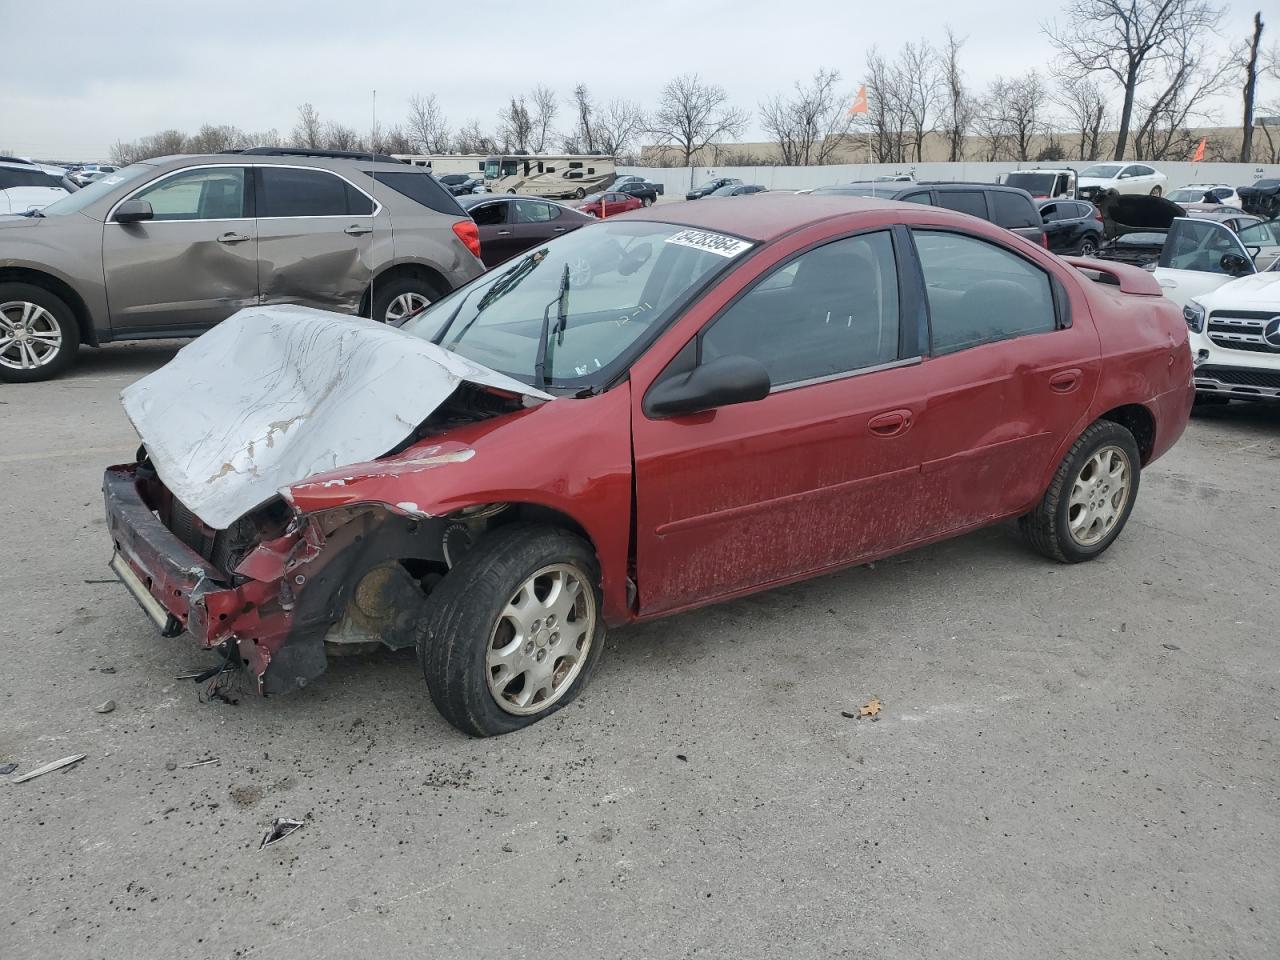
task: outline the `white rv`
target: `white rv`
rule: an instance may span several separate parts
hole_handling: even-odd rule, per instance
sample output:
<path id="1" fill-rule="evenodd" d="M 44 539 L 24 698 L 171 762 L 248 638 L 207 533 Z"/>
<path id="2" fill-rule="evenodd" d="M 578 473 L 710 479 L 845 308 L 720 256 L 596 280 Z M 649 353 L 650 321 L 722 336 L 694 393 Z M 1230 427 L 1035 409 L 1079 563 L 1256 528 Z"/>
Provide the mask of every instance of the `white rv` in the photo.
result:
<path id="1" fill-rule="evenodd" d="M 486 188 L 492 193 L 516 193 L 547 198 L 583 198 L 608 186 L 616 177 L 614 158 L 606 155 L 554 155 L 504 154 L 487 156 L 482 167 Z"/>

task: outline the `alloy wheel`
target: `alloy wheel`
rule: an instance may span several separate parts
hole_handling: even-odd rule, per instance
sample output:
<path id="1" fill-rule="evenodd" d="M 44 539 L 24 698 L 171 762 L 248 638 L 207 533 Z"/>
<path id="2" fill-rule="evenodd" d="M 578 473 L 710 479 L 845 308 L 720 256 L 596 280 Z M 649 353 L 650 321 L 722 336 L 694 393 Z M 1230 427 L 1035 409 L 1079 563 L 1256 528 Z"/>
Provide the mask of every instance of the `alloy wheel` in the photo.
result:
<path id="1" fill-rule="evenodd" d="M 28 301 L 10 301 L 0 304 L 0 366 L 16 370 L 30 370 L 48 365 L 59 355 L 63 344 L 62 331 L 53 315 L 42 306 Z"/>
<path id="2" fill-rule="evenodd" d="M 1087 459 L 1072 485 L 1069 497 L 1067 519 L 1071 537 L 1081 546 L 1092 546 L 1103 540 L 1112 530 L 1124 514 L 1132 487 L 1130 462 L 1126 454 L 1119 446 L 1107 445 L 1096 451 Z"/>
<path id="3" fill-rule="evenodd" d="M 406 292 L 393 299 L 386 309 L 384 320 L 387 324 L 397 325 L 429 306 L 431 301 L 424 295 L 416 292 Z"/>
<path id="4" fill-rule="evenodd" d="M 537 570 L 519 586 L 499 616 L 486 651 L 485 671 L 489 692 L 502 710 L 517 715 L 537 714 L 551 707 L 570 689 L 585 665 L 596 628 L 596 597 L 584 573 L 571 564 L 553 564 Z"/>

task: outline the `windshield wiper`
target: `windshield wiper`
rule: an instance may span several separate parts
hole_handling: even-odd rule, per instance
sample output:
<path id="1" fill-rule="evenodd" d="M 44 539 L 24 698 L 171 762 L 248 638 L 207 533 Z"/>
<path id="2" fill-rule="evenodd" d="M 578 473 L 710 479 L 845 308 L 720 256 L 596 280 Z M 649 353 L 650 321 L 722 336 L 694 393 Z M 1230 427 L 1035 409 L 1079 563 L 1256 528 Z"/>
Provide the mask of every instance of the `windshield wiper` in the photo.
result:
<path id="1" fill-rule="evenodd" d="M 557 344 L 562 346 L 564 330 L 567 324 L 568 310 L 568 296 L 570 289 L 570 269 L 567 261 L 563 268 L 557 298 L 546 305 L 542 321 L 534 371 L 536 387 L 544 389 L 548 384 L 545 368 L 546 364 L 546 356 L 550 331 L 550 309 L 553 304 L 557 306 L 556 328 Z"/>

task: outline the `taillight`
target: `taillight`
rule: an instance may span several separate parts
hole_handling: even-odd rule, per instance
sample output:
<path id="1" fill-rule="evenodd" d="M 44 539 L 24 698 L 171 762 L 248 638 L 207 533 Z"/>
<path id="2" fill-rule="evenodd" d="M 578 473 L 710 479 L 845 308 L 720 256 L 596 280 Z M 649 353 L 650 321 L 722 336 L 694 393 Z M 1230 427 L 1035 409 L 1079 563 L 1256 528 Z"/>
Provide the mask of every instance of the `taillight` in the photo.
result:
<path id="1" fill-rule="evenodd" d="M 467 219 L 457 221 L 452 224 L 452 229 L 459 239 L 474 257 L 480 258 L 481 248 L 478 227 L 473 220 Z"/>
<path id="2" fill-rule="evenodd" d="M 1047 234 L 1042 232 L 1040 236 L 1040 245 L 1047 250 L 1051 247 L 1048 240 Z"/>

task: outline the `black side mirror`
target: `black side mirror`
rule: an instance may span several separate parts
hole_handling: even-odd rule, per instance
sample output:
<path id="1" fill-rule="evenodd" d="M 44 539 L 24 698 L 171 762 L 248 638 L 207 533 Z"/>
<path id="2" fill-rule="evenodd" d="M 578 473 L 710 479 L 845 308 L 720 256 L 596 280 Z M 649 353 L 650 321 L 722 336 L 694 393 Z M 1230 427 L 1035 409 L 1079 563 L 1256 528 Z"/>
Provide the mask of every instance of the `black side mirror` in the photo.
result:
<path id="1" fill-rule="evenodd" d="M 1247 258 L 1237 254 L 1227 253 L 1222 256 L 1220 260 L 1220 266 L 1223 272 L 1232 275 L 1238 275 L 1247 274 L 1252 272 L 1252 262 Z"/>
<path id="2" fill-rule="evenodd" d="M 690 372 L 673 376 L 653 386 L 645 397 L 644 412 L 651 417 L 660 418 L 692 413 L 729 405 L 763 399 L 769 394 L 771 386 L 769 374 L 763 364 L 753 358 L 741 355 L 731 355 L 712 360 L 696 367 Z"/>
<path id="3" fill-rule="evenodd" d="M 153 208 L 147 200 L 131 199 L 124 202 L 117 207 L 114 216 L 114 220 L 119 223 L 133 223 L 150 220 L 154 218 Z"/>

